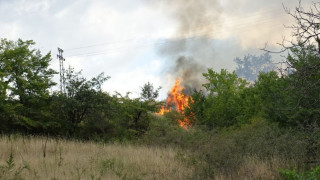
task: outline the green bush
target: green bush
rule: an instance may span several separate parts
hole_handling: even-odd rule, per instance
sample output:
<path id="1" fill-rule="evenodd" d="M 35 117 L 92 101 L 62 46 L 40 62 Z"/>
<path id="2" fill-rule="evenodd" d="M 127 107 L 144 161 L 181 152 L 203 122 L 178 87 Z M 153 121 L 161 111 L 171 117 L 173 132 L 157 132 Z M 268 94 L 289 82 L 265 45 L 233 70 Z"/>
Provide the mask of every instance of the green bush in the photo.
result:
<path id="1" fill-rule="evenodd" d="M 309 171 L 303 172 L 304 173 L 298 172 L 295 168 L 294 170 L 286 169 L 279 169 L 280 173 L 289 180 L 316 180 L 320 179 L 320 166 L 315 167 L 317 168 L 313 168 Z"/>
<path id="2" fill-rule="evenodd" d="M 217 173 L 221 174 L 235 175 L 241 166 L 248 157 L 255 157 L 263 161 L 267 161 L 273 158 L 281 159 L 287 161 L 286 167 L 292 167 L 299 163 L 302 169 L 306 164 L 305 163 L 308 159 L 308 154 L 306 134 L 296 130 L 285 130 L 281 129 L 275 124 L 271 124 L 260 118 L 256 118 L 251 124 L 245 125 L 239 128 L 232 127 L 213 132 L 208 136 L 208 141 L 194 147 L 194 158 L 199 159 L 203 163 L 196 166 L 199 176 L 206 178 L 213 178 Z"/>
<path id="3" fill-rule="evenodd" d="M 184 148 L 191 149 L 189 148 L 198 144 L 201 144 L 205 142 L 207 137 L 207 133 L 203 131 L 196 127 L 191 127 L 187 130 L 181 127 L 179 127 L 178 123 L 175 118 L 180 115 L 175 112 L 170 112 L 164 116 L 160 116 L 154 115 L 151 121 L 150 120 L 150 125 L 148 131 L 143 135 L 139 141 L 141 143 L 149 145 L 162 146 L 167 146 L 169 145 Z"/>

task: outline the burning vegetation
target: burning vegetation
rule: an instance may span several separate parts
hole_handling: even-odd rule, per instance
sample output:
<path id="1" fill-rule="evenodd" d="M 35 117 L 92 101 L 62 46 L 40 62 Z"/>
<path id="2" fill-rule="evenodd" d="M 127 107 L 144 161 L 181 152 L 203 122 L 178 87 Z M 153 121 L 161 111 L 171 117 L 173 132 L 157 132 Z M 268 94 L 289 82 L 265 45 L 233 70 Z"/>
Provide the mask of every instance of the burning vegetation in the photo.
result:
<path id="1" fill-rule="evenodd" d="M 184 119 L 178 119 L 179 126 L 185 129 L 188 129 L 191 125 L 191 123 L 190 118 L 185 116 L 184 113 L 186 107 L 189 107 L 189 104 L 193 102 L 192 97 L 184 93 L 184 87 L 180 85 L 180 80 L 178 79 L 177 78 L 174 85 L 171 89 L 169 93 L 166 101 L 166 105 L 162 106 L 158 113 L 155 114 L 160 115 L 164 115 L 164 114 L 169 112 L 174 111 L 178 112 L 183 118 Z"/>

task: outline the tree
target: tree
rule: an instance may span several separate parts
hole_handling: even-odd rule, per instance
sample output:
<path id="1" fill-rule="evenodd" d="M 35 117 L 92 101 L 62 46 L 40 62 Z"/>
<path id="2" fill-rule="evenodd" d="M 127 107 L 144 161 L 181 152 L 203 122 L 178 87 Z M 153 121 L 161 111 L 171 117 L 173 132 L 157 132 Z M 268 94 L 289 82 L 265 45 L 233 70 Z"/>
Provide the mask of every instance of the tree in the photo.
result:
<path id="1" fill-rule="evenodd" d="M 1 95 L 0 97 L 5 106 L 3 104 L 1 110 L 2 111 L 9 116 L 5 117 L 9 121 L 10 125 L 17 125 L 28 128 L 42 128 L 46 126 L 46 117 L 50 116 L 46 108 L 47 101 L 49 100 L 49 88 L 56 84 L 52 80 L 53 75 L 57 73 L 48 67 L 51 60 L 50 52 L 43 56 L 39 50 L 31 48 L 35 43 L 31 40 L 24 41 L 20 39 L 15 42 L 2 39 L 0 45 L 0 91 Z"/>
<path id="2" fill-rule="evenodd" d="M 249 54 L 242 59 L 238 58 L 237 57 L 234 61 L 236 62 L 237 65 L 236 72 L 237 76 L 243 78 L 249 81 L 253 81 L 257 80 L 257 78 L 260 72 L 268 72 L 275 69 L 275 66 L 272 61 L 269 53 L 266 53 L 259 56 L 251 55 Z"/>
<path id="3" fill-rule="evenodd" d="M 292 96 L 290 103 L 291 110 L 290 115 L 298 122 L 304 125 L 304 126 L 309 125 L 316 123 L 320 126 L 320 61 L 320 55 L 317 51 L 315 46 L 312 45 L 306 46 L 301 45 L 293 48 L 291 48 L 291 53 L 287 56 L 287 61 L 293 69 L 292 73 L 288 75 L 287 79 L 288 83 L 288 90 L 291 92 Z"/>
<path id="4" fill-rule="evenodd" d="M 286 83 L 281 85 L 282 90 L 291 95 L 290 100 L 286 100 L 286 105 L 281 108 L 282 112 L 286 112 L 288 120 L 295 125 L 300 124 L 309 125 L 315 122 L 319 115 L 320 100 L 319 95 L 320 89 L 318 88 L 320 84 L 319 80 L 320 66 L 320 18 L 319 3 L 313 3 L 309 10 L 305 10 L 301 5 L 301 0 L 293 12 L 289 10 L 291 9 L 285 8 L 286 13 L 290 15 L 296 22 L 292 25 L 286 27 L 292 30 L 292 35 L 293 39 L 289 41 L 284 39 L 282 43 L 278 43 L 283 47 L 280 52 L 289 51 L 287 58 L 283 62 L 286 66 L 284 71 L 288 72 L 283 79 Z M 265 48 L 264 50 L 270 52 Z"/>
<path id="5" fill-rule="evenodd" d="M 275 110 L 277 111 L 266 113 L 270 115 L 273 113 L 279 118 L 273 120 L 276 120 L 280 122 L 282 126 L 300 127 L 307 134 L 307 149 L 310 160 L 315 159 L 316 155 L 319 150 L 315 144 L 317 144 L 318 128 L 320 124 L 320 80 L 320 15 L 320 3 L 313 3 L 309 10 L 305 10 L 301 5 L 301 0 L 293 12 L 286 8 L 285 9 L 287 13 L 295 20 L 295 24 L 286 27 L 291 29 L 293 39 L 288 41 L 285 38 L 281 44 L 282 48 L 279 52 L 289 51 L 288 57 L 283 61 L 286 66 L 285 70 L 289 73 L 276 82 L 281 87 L 277 87 L 286 94 L 276 101 L 283 104 L 276 109 L 270 105 L 268 109 Z M 270 52 L 265 47 L 265 51 Z"/>
<path id="6" fill-rule="evenodd" d="M 73 68 L 69 67 L 69 68 L 66 72 L 66 94 L 54 94 L 53 97 L 55 101 L 53 105 L 52 110 L 55 114 L 54 119 L 51 121 L 56 122 L 65 129 L 64 131 L 71 135 L 75 135 L 75 133 L 79 131 L 80 126 L 86 124 L 94 124 L 94 120 L 100 121 L 104 121 L 110 113 L 106 113 L 110 110 L 110 105 L 111 97 L 106 93 L 102 92 L 101 87 L 104 82 L 110 78 L 109 76 L 106 76 L 102 73 L 95 77 L 89 80 L 83 77 L 81 72 L 75 72 Z M 98 117 L 99 114 L 103 117 Z"/>
<path id="7" fill-rule="evenodd" d="M 218 73 L 212 70 L 213 69 L 208 69 L 208 72 L 203 74 L 207 81 L 207 83 L 203 85 L 206 89 L 209 94 L 205 95 L 201 92 L 195 92 L 192 96 L 194 103 L 190 104 L 190 109 L 185 112 L 192 112 L 196 118 L 196 124 L 204 125 L 210 129 L 215 128 L 228 127 L 237 124 L 239 121 L 238 117 L 241 115 L 241 100 L 240 95 L 246 87 L 247 83 L 245 80 L 239 79 L 235 73 L 236 72 L 230 73 L 223 69 Z"/>
<path id="8" fill-rule="evenodd" d="M 154 100 L 158 97 L 159 93 L 159 91 L 161 88 L 162 87 L 158 87 L 155 91 L 155 89 L 151 83 L 149 82 L 147 82 L 142 88 L 141 86 L 141 91 L 140 95 L 142 99 L 147 100 Z"/>
<path id="9" fill-rule="evenodd" d="M 230 73 L 226 70 L 222 68 L 219 74 L 211 69 L 208 69 L 208 73 L 203 73 L 203 75 L 209 82 L 202 85 L 207 89 L 207 90 L 210 94 L 214 95 L 225 96 L 226 99 L 229 95 L 234 95 L 238 92 L 242 90 L 247 85 L 246 81 L 241 79 L 242 78 L 238 78 L 235 72 Z"/>
<path id="10" fill-rule="evenodd" d="M 286 76 L 278 77 L 276 73 L 274 72 L 267 74 L 261 74 L 255 85 L 259 90 L 260 96 L 264 103 L 264 111 L 267 119 L 278 123 L 283 128 L 295 128 L 304 131 L 307 144 L 306 143 L 307 157 L 308 157 L 307 161 L 312 162 L 317 158 L 317 153 L 319 152 L 318 145 L 320 118 L 320 57 L 314 45 L 305 46 L 301 44 L 300 46 L 292 47 L 287 59 L 293 69 L 291 73 Z"/>
<path id="11" fill-rule="evenodd" d="M 295 20 L 295 24 L 286 27 L 293 30 L 292 35 L 295 39 L 288 41 L 284 39 L 284 41 L 280 44 L 283 48 L 281 51 L 283 52 L 289 49 L 300 46 L 301 44 L 305 46 L 313 45 L 318 48 L 314 49 L 319 53 L 320 53 L 320 14 L 319 8 L 320 4 L 318 3 L 313 3 L 312 7 L 307 12 L 301 5 L 301 0 L 299 0 L 299 4 L 295 9 L 295 11 L 290 11 L 290 9 L 286 8 L 285 9 L 286 12 Z"/>
<path id="12" fill-rule="evenodd" d="M 259 77 L 254 86 L 255 86 L 256 91 L 260 98 L 263 103 L 262 110 L 266 119 L 275 122 L 279 123 L 282 128 L 289 125 L 293 125 L 294 122 L 289 122 L 289 120 L 286 112 L 290 109 L 288 101 L 292 98 L 291 93 L 288 89 L 288 83 L 284 77 L 279 77 L 275 71 L 273 71 L 266 73 L 260 73 Z"/>

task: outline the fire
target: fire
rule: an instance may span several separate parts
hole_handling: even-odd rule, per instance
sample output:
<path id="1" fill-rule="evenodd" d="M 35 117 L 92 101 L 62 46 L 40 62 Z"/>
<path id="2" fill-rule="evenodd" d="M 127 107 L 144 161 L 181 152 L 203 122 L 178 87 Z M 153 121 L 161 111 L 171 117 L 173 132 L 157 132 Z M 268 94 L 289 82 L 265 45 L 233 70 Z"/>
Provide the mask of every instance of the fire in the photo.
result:
<path id="1" fill-rule="evenodd" d="M 170 112 L 173 110 L 177 111 L 179 113 L 183 116 L 184 116 L 184 111 L 186 107 L 189 107 L 189 100 L 190 100 L 192 104 L 192 100 L 193 101 L 191 96 L 186 95 L 183 93 L 184 87 L 180 85 L 180 81 L 178 78 L 175 82 L 175 84 L 170 91 L 170 92 L 167 99 L 166 105 L 161 107 L 161 108 L 157 114 L 160 115 L 164 115 L 164 113 Z M 184 117 L 184 119 L 182 120 L 178 120 L 179 126 L 185 129 L 187 129 L 191 124 L 190 119 L 189 121 L 188 117 Z"/>

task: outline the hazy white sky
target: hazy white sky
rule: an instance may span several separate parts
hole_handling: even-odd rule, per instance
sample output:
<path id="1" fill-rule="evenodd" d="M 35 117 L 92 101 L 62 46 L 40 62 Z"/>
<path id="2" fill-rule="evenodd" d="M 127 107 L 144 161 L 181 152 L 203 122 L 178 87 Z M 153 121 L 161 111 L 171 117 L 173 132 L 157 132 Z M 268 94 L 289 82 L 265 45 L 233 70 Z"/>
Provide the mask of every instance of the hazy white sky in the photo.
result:
<path id="1" fill-rule="evenodd" d="M 167 93 L 175 78 L 168 70 L 174 60 L 176 51 L 163 54 L 161 50 L 170 50 L 176 45 L 170 41 L 180 36 L 181 28 L 185 28 L 185 23 L 191 24 L 185 37 L 189 41 L 194 36 L 204 36 L 211 40 L 206 46 L 197 51 L 197 44 L 188 45 L 191 50 L 189 54 L 205 67 L 210 67 L 216 70 L 223 68 L 233 70 L 235 66 L 233 60 L 237 57 L 242 57 L 248 53 L 257 54 L 264 53 L 258 49 L 263 47 L 266 42 L 271 46 L 281 41 L 283 36 L 290 36 L 289 31 L 284 28 L 283 24 L 289 25 L 293 23 L 292 18 L 285 13 L 282 7 L 282 3 L 291 8 L 298 4 L 298 0 L 197 0 L 96 0 L 92 1 L 88 0 L 0 0 L 0 38 L 6 38 L 14 41 L 20 38 L 24 40 L 31 39 L 35 41 L 37 46 L 44 54 L 51 51 L 53 60 L 52 67 L 58 71 L 57 47 L 64 49 L 64 55 L 66 59 L 65 66 L 71 65 L 77 70 L 83 69 L 84 76 L 90 78 L 102 72 L 112 77 L 103 85 L 103 89 L 111 93 L 115 91 L 122 93 L 130 91 L 134 96 L 138 96 L 140 87 L 149 80 L 156 86 L 162 86 L 161 98 L 165 98 Z M 304 6 L 309 7 L 311 0 L 302 0 Z M 206 30 L 199 29 L 199 20 L 205 19 L 201 24 Z M 189 48 L 183 49 L 189 52 Z M 183 26 L 181 20 L 185 21 Z M 200 7 L 199 3 L 203 3 Z"/>

